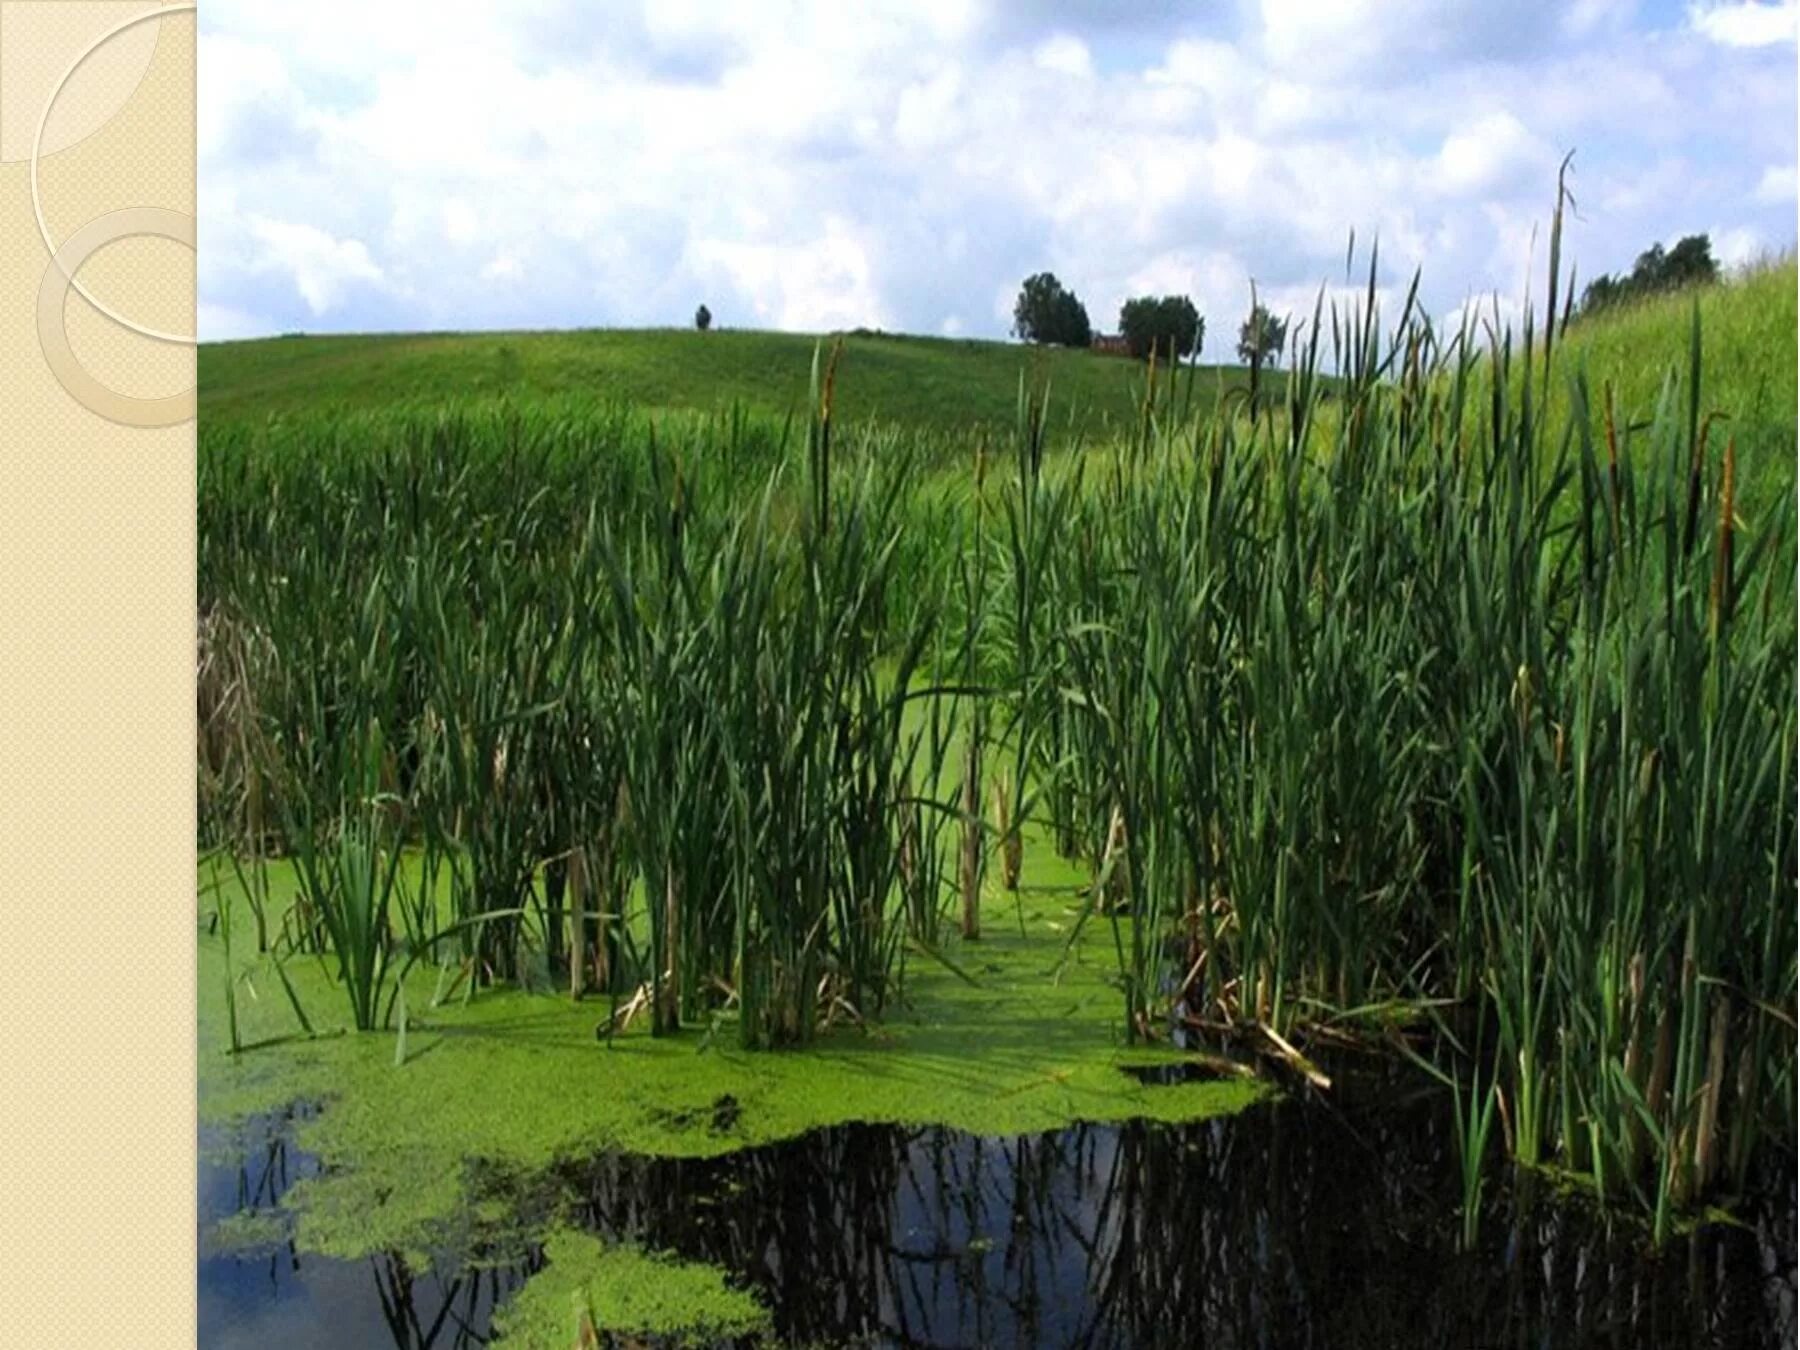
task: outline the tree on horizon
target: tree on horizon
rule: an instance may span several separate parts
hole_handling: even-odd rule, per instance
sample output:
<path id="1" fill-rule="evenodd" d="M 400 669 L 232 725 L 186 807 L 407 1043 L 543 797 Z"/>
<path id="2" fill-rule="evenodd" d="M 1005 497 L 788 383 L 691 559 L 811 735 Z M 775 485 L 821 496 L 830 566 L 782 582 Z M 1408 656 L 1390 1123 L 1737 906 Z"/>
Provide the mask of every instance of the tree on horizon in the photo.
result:
<path id="1" fill-rule="evenodd" d="M 1190 297 L 1169 295 L 1161 298 L 1142 296 L 1127 300 L 1120 310 L 1119 330 L 1133 356 L 1145 360 L 1152 351 L 1171 354 L 1178 360 L 1198 355 L 1204 340 L 1205 322 Z"/>
<path id="2" fill-rule="evenodd" d="M 1013 334 L 1028 342 L 1086 348 L 1091 344 L 1092 330 L 1086 309 L 1074 292 L 1067 290 L 1051 272 L 1042 272 L 1027 278 L 1022 284 L 1014 311 Z"/>

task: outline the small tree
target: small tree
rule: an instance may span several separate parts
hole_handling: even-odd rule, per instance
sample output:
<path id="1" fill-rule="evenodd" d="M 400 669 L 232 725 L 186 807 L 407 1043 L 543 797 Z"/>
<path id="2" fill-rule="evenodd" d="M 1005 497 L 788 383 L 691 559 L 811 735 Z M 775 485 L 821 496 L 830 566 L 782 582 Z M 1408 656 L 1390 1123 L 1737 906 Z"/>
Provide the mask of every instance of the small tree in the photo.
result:
<path id="1" fill-rule="evenodd" d="M 1275 318 L 1262 304 L 1253 304 L 1252 311 L 1241 326 L 1237 349 L 1238 356 L 1255 371 L 1265 363 L 1278 357 L 1285 343 L 1287 328 L 1286 320 Z"/>
<path id="2" fill-rule="evenodd" d="M 1075 294 L 1065 288 L 1053 274 L 1044 271 L 1025 279 L 1015 304 L 1013 333 L 1028 342 L 1086 348 L 1091 343 L 1092 331 L 1086 310 Z"/>
<path id="3" fill-rule="evenodd" d="M 1252 292 L 1252 310 L 1241 327 L 1237 349 L 1239 357 L 1249 366 L 1249 399 L 1253 424 L 1260 406 L 1262 366 L 1268 361 L 1277 357 L 1286 341 L 1287 321 L 1273 317 L 1266 308 L 1255 300 L 1253 285 Z"/>
<path id="4" fill-rule="evenodd" d="M 708 307 L 703 302 L 695 311 L 694 322 L 697 330 L 704 332 L 709 330 L 712 322 L 712 315 Z"/>
<path id="5" fill-rule="evenodd" d="M 1120 312 L 1119 328 L 1132 355 L 1145 360 L 1153 350 L 1181 359 L 1198 354 L 1204 339 L 1204 322 L 1190 298 L 1185 296 L 1166 296 L 1159 299 L 1144 295 L 1126 301 Z"/>

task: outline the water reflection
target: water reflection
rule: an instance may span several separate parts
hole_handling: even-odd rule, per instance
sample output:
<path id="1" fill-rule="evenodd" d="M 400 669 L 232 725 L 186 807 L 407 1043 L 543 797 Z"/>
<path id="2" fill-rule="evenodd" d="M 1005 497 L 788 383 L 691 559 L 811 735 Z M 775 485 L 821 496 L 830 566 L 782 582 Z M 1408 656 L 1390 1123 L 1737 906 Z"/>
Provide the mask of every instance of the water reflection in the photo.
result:
<path id="1" fill-rule="evenodd" d="M 1386 1069 L 1368 1075 L 1336 1070 L 1330 1101 L 1285 1101 L 1230 1119 L 1182 1127 L 1080 1126 L 1050 1134 L 989 1139 L 940 1128 L 848 1126 L 713 1160 L 668 1160 L 610 1156 L 558 1169 L 553 1179 L 577 1220 L 601 1232 L 726 1266 L 774 1308 L 779 1336 L 818 1343 L 917 1346 L 1494 1346 L 1498 1347 L 1791 1345 L 1795 1314 L 1792 1160 L 1776 1161 L 1742 1228 L 1712 1227 L 1649 1258 L 1624 1224 L 1610 1233 L 1584 1205 L 1497 1198 L 1477 1252 L 1457 1253 L 1456 1160 L 1442 1100 L 1414 1093 L 1411 1079 Z M 482 1345 L 494 1304 L 530 1272 L 534 1257 L 495 1271 L 416 1276 L 391 1259 L 360 1268 L 362 1294 L 339 1264 L 294 1257 L 287 1251 L 250 1323 L 227 1257 L 202 1264 L 202 1343 Z M 296 1160 L 273 1155 L 231 1195 L 277 1196 Z"/>
<path id="2" fill-rule="evenodd" d="M 783 1335 L 838 1343 L 858 1337 L 893 1345 L 1218 1346 L 1729 1346 L 1791 1343 L 1794 1319 L 1792 1167 L 1751 1214 L 1754 1230 L 1709 1229 L 1650 1260 L 1624 1224 L 1610 1233 L 1585 1206 L 1498 1199 L 1477 1252 L 1457 1253 L 1456 1159 L 1442 1100 L 1414 1093 L 1406 1076 L 1342 1072 L 1331 1097 L 1183 1128 L 1080 1126 L 1042 1137 L 981 1138 L 947 1130 L 851 1126 L 731 1158 L 694 1162 L 611 1157 L 565 1173 L 591 1226 L 726 1265 L 769 1296 Z"/>
<path id="3" fill-rule="evenodd" d="M 488 1344 L 493 1311 L 542 1263 L 530 1252 L 513 1264 L 471 1269 L 451 1260 L 419 1273 L 399 1254 L 386 1254 L 363 1261 L 342 1261 L 300 1253 L 285 1234 L 243 1250 L 222 1249 L 212 1229 L 217 1220 L 233 1215 L 278 1215 L 285 1193 L 298 1179 L 319 1174 L 318 1161 L 292 1145 L 292 1126 L 310 1112 L 303 1109 L 247 1121 L 231 1138 L 202 1134 L 199 1174 L 199 1263 L 198 1344 L 211 1347 L 283 1347 L 325 1350 L 391 1345 L 408 1350 L 464 1350 Z"/>

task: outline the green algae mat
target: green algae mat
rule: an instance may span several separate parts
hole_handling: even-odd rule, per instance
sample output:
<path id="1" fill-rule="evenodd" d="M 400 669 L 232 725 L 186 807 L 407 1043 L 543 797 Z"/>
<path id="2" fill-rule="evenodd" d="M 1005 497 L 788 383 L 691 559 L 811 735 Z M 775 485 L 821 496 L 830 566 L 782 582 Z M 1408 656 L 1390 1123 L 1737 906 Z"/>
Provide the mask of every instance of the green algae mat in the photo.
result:
<path id="1" fill-rule="evenodd" d="M 199 920 L 199 1108 L 210 1135 L 230 1141 L 233 1123 L 302 1102 L 317 1106 L 295 1124 L 295 1143 L 321 1165 L 286 1194 L 279 1225 L 301 1251 L 345 1259 L 398 1251 L 415 1265 L 500 1258 L 540 1245 L 549 1264 L 497 1318 L 511 1344 L 570 1344 L 584 1298 L 602 1327 L 735 1335 L 763 1314 L 721 1271 L 573 1233 L 550 1173 L 554 1164 L 613 1151 L 663 1157 L 708 1157 L 850 1122 L 945 1126 L 987 1136 L 1053 1131 L 1080 1121 L 1190 1121 L 1242 1109 L 1268 1091 L 1253 1081 L 1146 1083 L 1125 1070 L 1180 1059 L 1176 1051 L 1126 1045 L 1110 920 L 1091 919 L 1070 942 L 1087 897 L 1084 875 L 1039 844 L 1028 852 L 1021 891 L 987 890 L 981 940 L 953 943 L 948 965 L 911 952 L 901 994 L 868 1026 L 836 1025 L 803 1051 L 741 1051 L 728 1025 L 687 1027 L 679 1036 L 651 1037 L 642 1020 L 607 1040 L 596 1035 L 611 1010 L 606 997 L 575 1001 L 540 978 L 534 990 L 488 989 L 433 1005 L 439 972 L 419 965 L 407 975 L 405 1031 L 349 1032 L 345 999 L 320 959 L 256 957 L 245 906 L 229 876 L 202 870 Z M 285 910 L 295 890 L 290 872 L 271 865 L 272 912 Z M 212 914 L 223 903 L 236 915 L 230 966 Z M 242 1051 L 231 1054 L 225 987 L 230 977 Z M 292 1000 L 297 999 L 313 1031 L 303 1033 Z"/>

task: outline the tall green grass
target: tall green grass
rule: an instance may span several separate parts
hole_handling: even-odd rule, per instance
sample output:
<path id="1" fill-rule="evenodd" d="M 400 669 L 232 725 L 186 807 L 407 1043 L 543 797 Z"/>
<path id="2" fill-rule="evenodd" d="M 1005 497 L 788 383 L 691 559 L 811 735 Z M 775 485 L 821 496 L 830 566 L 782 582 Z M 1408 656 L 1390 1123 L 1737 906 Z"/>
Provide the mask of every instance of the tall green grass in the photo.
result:
<path id="1" fill-rule="evenodd" d="M 1395 1001 L 1464 1003 L 1498 1045 L 1491 1077 L 1494 1106 L 1512 1156 L 1580 1175 L 1601 1195 L 1633 1195 L 1666 1233 L 1672 1216 L 1720 1181 L 1741 1183 L 1755 1137 L 1793 1130 L 1795 609 L 1792 504 L 1778 498 L 1747 519 L 1734 494 L 1735 450 L 1708 440 L 1702 332 L 1692 317 L 1683 377 L 1665 380 L 1652 407 L 1628 421 L 1576 361 L 1536 362 L 1532 338 L 1437 332 L 1411 308 L 1383 329 L 1371 273 L 1369 296 L 1356 310 L 1315 313 L 1280 423 L 1148 418 L 1142 436 L 1071 493 L 1062 544 L 1032 581 L 1058 622 L 1011 677 L 1031 724 L 1064 747 L 1054 771 L 1097 873 L 1121 873 L 1128 923 L 1113 912 L 1129 1033 L 1152 1035 L 1168 1009 L 1215 1035 L 1258 1035 L 1286 1053 L 1297 1030 Z M 1346 380 L 1330 421 L 1317 417 L 1317 375 L 1325 352 Z M 1562 416 L 1542 417 L 1545 383 L 1566 380 Z"/>
<path id="2" fill-rule="evenodd" d="M 251 785 L 267 783 L 280 846 L 303 863 L 293 945 L 333 952 L 356 1026 L 377 1025 L 392 1000 L 390 950 L 456 965 L 456 982 L 561 980 L 601 986 L 664 1032 L 730 1012 L 746 1045 L 800 1043 L 824 1020 L 878 1015 L 900 975 L 902 942 L 933 939 L 941 897 L 942 765 L 967 702 L 921 677 L 936 636 L 928 588 L 903 586 L 895 568 L 908 463 L 855 450 L 833 462 L 829 374 L 817 391 L 804 462 L 772 451 L 767 429 L 734 418 L 568 423 L 507 415 L 347 422 L 361 444 L 279 430 L 253 440 L 224 435 L 205 459 L 202 659 L 209 669 L 256 668 L 204 687 L 205 832 L 235 854 L 250 836 Z M 403 894 L 396 860 L 416 848 L 427 883 Z M 935 730 L 908 711 L 932 703 Z"/>

